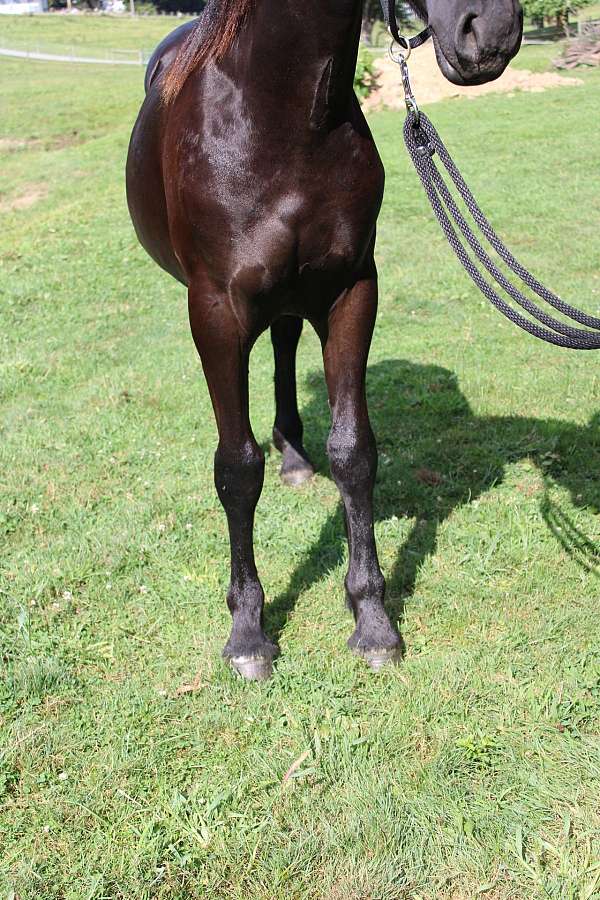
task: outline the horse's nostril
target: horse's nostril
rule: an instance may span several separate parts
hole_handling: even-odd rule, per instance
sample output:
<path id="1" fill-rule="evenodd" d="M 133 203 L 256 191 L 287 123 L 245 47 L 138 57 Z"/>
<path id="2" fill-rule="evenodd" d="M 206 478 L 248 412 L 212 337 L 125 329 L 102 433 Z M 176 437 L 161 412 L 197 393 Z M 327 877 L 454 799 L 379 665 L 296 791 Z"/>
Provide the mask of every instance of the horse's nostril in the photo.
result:
<path id="1" fill-rule="evenodd" d="M 464 14 L 459 24 L 457 38 L 457 50 L 460 56 L 475 60 L 478 54 L 478 44 L 476 32 L 476 23 L 477 17 L 476 13 L 471 12 Z"/>
<path id="2" fill-rule="evenodd" d="M 469 13 L 464 16 L 462 23 L 462 28 L 461 28 L 463 35 L 473 34 L 473 30 L 472 26 L 474 21 L 476 17 L 475 13 Z"/>

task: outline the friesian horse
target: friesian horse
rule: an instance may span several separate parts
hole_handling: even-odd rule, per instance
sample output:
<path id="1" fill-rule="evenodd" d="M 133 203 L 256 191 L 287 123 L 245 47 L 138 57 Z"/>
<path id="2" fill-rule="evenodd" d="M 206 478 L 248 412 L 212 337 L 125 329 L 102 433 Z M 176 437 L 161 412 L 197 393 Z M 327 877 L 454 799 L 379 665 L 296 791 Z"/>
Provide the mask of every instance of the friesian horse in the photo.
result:
<path id="1" fill-rule="evenodd" d="M 312 477 L 313 468 L 303 446 L 303 428 L 296 401 L 295 355 L 304 320 L 311 322 L 321 341 L 332 422 L 327 444 L 331 472 L 343 500 L 349 549 L 346 595 L 356 623 L 348 646 L 376 669 L 400 656 L 400 636 L 384 610 L 385 585 L 374 540 L 372 497 L 378 457 L 366 406 L 365 373 L 377 306 L 377 277 L 374 259 L 375 229 L 384 187 L 384 171 L 374 141 L 352 88 L 364 0 L 209 0 L 201 19 L 180 26 L 159 45 L 147 66 L 145 98 L 131 137 L 127 166 L 127 200 L 137 236 L 153 260 L 187 287 L 191 329 L 210 391 L 219 437 L 214 464 L 216 490 L 227 515 L 231 554 L 231 575 L 227 598 L 233 628 L 222 654 L 243 677 L 254 679 L 268 678 L 278 649 L 263 632 L 263 590 L 256 570 L 253 546 L 254 513 L 263 485 L 264 457 L 250 426 L 248 396 L 248 356 L 258 336 L 270 327 L 274 353 L 276 410 L 272 440 L 282 455 L 281 478 L 292 485 Z M 457 84 L 478 84 L 498 77 L 521 45 L 522 13 L 517 0 L 413 0 L 414 11 L 431 26 L 438 63 L 445 76 Z"/>

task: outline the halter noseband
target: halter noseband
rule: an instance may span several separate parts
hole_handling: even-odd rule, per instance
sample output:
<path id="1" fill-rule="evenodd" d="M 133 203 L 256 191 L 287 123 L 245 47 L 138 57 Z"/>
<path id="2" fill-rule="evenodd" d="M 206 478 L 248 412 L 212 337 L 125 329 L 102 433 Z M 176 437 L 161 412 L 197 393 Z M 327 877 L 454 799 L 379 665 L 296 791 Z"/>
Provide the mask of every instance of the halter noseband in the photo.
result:
<path id="1" fill-rule="evenodd" d="M 387 27 L 392 37 L 397 44 L 407 52 L 404 56 L 404 60 L 408 59 L 410 52 L 425 43 L 432 35 L 432 29 L 428 26 L 412 38 L 405 37 L 400 34 L 395 9 L 395 0 L 380 0 L 384 18 Z"/>

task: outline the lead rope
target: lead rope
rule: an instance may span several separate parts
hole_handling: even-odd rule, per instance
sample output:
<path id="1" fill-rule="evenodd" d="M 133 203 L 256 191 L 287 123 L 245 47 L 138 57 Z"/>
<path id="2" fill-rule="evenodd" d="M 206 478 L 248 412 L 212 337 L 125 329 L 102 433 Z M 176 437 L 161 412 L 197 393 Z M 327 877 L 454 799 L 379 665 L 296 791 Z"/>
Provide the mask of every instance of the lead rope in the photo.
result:
<path id="1" fill-rule="evenodd" d="M 405 38 L 399 42 L 401 50 L 390 49 L 390 56 L 400 67 L 407 111 L 404 127 L 405 144 L 428 197 L 434 213 L 452 249 L 474 283 L 492 304 L 514 324 L 536 337 L 558 346 L 580 350 L 600 349 L 600 319 L 589 315 L 571 306 L 541 284 L 512 254 L 499 238 L 480 208 L 430 120 L 419 110 L 411 89 L 407 61 L 413 45 Z M 593 330 L 589 331 L 572 327 L 556 319 L 527 298 L 503 274 L 497 267 L 460 211 L 435 163 L 436 153 L 478 228 L 498 255 L 515 275 L 538 296 L 568 318 Z M 455 224 L 475 255 L 496 283 L 516 302 L 545 328 L 532 322 L 510 306 L 496 291 L 477 268 L 457 234 Z"/>

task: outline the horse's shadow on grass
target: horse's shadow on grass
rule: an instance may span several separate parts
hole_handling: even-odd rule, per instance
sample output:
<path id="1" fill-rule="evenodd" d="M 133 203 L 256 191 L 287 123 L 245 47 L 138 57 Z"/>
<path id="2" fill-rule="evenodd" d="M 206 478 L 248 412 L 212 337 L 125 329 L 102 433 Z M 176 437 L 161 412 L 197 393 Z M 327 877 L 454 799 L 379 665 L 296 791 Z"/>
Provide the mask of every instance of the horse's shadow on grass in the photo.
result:
<path id="1" fill-rule="evenodd" d="M 546 489 L 552 482 L 568 489 L 573 505 L 598 512 L 600 505 L 600 413 L 593 416 L 589 424 L 582 427 L 564 420 L 517 417 L 476 417 L 461 392 L 455 374 L 443 368 L 389 359 L 369 368 L 367 383 L 370 415 L 379 450 L 379 467 L 375 492 L 375 520 L 389 520 L 392 516 L 414 518 L 415 522 L 406 541 L 398 549 L 396 560 L 387 583 L 386 606 L 393 621 L 402 625 L 406 600 L 412 595 L 421 565 L 436 549 L 438 526 L 458 507 L 471 502 L 502 481 L 507 465 L 528 457 L 541 473 Z M 345 536 L 340 506 L 323 524 L 320 535 L 293 573 L 285 590 L 264 608 L 267 631 L 277 640 L 301 592 L 319 580 L 345 557 Z M 551 502 L 547 489 L 543 491 L 540 512 L 561 545 L 587 570 L 595 573 L 600 560 L 600 549 L 577 528 L 567 513 Z M 302 411 L 307 448 L 319 472 L 329 471 L 325 451 L 329 417 L 323 379 L 314 374 L 309 381 L 313 396 Z"/>

